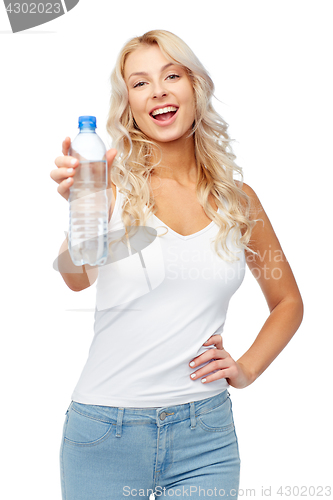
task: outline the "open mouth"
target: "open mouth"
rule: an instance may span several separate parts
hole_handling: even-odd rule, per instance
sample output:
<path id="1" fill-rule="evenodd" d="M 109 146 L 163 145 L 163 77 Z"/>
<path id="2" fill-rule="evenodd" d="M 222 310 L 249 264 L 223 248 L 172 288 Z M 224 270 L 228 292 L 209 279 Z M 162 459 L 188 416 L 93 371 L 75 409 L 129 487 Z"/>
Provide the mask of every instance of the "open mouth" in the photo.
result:
<path id="1" fill-rule="evenodd" d="M 177 112 L 179 108 L 172 106 L 167 106 L 167 107 L 156 109 L 152 112 L 150 114 L 155 120 L 160 121 L 166 121 L 173 117 Z"/>

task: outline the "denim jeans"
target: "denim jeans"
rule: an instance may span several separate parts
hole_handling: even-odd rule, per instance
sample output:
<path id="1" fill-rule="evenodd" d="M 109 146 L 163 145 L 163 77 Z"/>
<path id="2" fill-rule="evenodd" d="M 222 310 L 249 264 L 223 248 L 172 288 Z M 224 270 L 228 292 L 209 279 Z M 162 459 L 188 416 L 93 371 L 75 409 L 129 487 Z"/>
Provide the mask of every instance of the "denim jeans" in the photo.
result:
<path id="1" fill-rule="evenodd" d="M 198 401 L 168 407 L 130 408 L 90 405 L 72 401 L 66 413 L 60 452 L 60 464 L 62 500 L 115 500 L 139 498 L 152 499 L 175 497 L 196 500 L 204 497 L 221 498 L 238 498 L 240 463 L 238 444 L 234 423 L 230 395 L 227 389 L 218 395 Z"/>

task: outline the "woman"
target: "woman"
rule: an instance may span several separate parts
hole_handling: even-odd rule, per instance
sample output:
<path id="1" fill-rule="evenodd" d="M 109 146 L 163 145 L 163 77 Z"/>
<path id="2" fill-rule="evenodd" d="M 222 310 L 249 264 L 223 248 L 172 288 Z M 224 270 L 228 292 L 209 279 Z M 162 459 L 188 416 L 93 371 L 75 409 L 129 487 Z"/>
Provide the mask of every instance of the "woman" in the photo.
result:
<path id="1" fill-rule="evenodd" d="M 204 68 L 186 44 L 171 32 L 156 30 L 129 41 L 120 53 L 112 77 L 112 93 L 107 127 L 116 147 L 107 151 L 110 185 L 113 195 L 110 207 L 109 230 L 141 225 L 155 228 L 159 236 L 142 253 L 142 262 L 136 252 L 126 258 L 102 267 L 83 266 L 82 273 L 61 273 L 67 285 L 76 292 L 92 285 L 98 277 L 94 335 L 88 358 L 67 410 L 60 453 L 62 493 L 65 500 L 118 499 L 124 496 L 190 496 L 196 499 L 205 496 L 238 496 L 240 459 L 228 387 L 245 388 L 256 380 L 289 342 L 301 323 L 303 312 L 302 300 L 295 279 L 268 218 L 253 189 L 233 177 L 242 170 L 234 163 L 226 122 L 212 108 L 213 83 Z M 223 347 L 222 334 L 229 300 L 243 281 L 245 262 L 261 287 L 270 310 L 270 315 L 250 348 L 236 361 Z M 77 164 L 68 154 L 70 139 L 66 138 L 63 144 L 63 156 L 57 157 L 51 176 L 59 185 L 58 192 L 67 200 Z M 59 251 L 70 262 L 65 240 Z M 167 230 L 162 234 L 157 230 L 162 226 Z"/>

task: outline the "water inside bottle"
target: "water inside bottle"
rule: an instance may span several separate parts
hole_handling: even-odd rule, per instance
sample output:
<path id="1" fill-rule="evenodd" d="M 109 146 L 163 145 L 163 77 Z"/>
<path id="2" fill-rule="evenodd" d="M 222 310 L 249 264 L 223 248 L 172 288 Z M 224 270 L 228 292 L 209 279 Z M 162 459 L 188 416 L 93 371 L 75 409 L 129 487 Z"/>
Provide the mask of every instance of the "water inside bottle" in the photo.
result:
<path id="1" fill-rule="evenodd" d="M 73 263 L 78 266 L 86 264 L 93 265 L 102 265 L 106 262 L 108 253 L 108 237 L 107 233 L 108 209 L 108 202 L 106 192 L 105 172 L 106 162 L 84 162 L 83 166 L 79 165 L 80 171 L 75 173 L 74 182 L 71 188 L 69 200 L 70 208 L 69 233 L 69 238 L 70 244 L 69 249 Z"/>

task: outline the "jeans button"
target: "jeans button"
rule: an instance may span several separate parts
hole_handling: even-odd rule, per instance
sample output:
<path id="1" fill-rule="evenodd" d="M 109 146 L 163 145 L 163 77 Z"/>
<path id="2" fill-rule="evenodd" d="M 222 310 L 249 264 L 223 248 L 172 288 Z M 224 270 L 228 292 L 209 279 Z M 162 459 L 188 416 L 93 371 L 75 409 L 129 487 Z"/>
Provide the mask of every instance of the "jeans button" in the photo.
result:
<path id="1" fill-rule="evenodd" d="M 162 412 L 160 415 L 160 419 L 163 420 L 166 418 L 166 412 Z"/>

